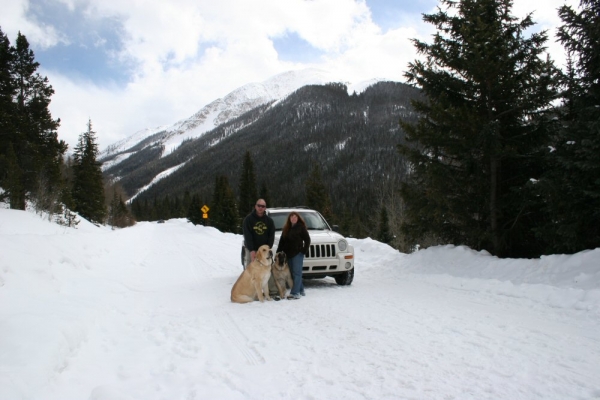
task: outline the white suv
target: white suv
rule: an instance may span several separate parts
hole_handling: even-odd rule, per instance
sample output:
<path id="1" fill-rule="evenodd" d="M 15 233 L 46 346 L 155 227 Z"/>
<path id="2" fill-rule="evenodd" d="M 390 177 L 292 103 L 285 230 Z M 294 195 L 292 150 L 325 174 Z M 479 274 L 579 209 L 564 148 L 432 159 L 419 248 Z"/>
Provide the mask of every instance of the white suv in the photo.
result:
<path id="1" fill-rule="evenodd" d="M 270 208 L 265 211 L 273 219 L 276 231 L 273 250 L 277 249 L 284 224 L 290 212 L 294 211 L 301 215 L 305 222 L 311 239 L 311 243 L 308 256 L 305 256 L 303 266 L 303 279 L 310 279 L 323 278 L 327 276 L 333 277 L 338 285 L 350 285 L 354 277 L 354 249 L 338 231 L 335 224 L 332 229 L 323 216 L 317 211 L 303 207 L 295 207 L 291 208 Z M 242 265 L 244 262 L 243 253 L 245 248 L 242 248 Z"/>

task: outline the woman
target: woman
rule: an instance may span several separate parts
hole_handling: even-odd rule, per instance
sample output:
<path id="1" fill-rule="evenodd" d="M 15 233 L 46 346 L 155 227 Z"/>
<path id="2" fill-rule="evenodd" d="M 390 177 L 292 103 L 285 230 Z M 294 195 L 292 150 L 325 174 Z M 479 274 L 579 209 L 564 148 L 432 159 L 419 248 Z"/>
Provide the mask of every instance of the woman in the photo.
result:
<path id="1" fill-rule="evenodd" d="M 277 252 L 281 251 L 285 252 L 291 270 L 293 281 L 293 286 L 287 299 L 300 299 L 300 297 L 305 295 L 304 287 L 302 279 L 302 271 L 304 256 L 308 254 L 310 244 L 311 240 L 306 227 L 306 223 L 297 212 L 291 212 L 288 216 L 284 225 L 279 243 L 277 248 Z"/>

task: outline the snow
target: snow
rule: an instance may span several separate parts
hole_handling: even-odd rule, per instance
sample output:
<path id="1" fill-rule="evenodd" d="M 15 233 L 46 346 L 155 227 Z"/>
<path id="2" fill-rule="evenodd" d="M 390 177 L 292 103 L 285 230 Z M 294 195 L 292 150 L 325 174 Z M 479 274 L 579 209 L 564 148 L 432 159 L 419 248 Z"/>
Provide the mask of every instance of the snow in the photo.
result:
<path id="1" fill-rule="evenodd" d="M 142 141 L 147 138 L 158 133 L 166 130 L 169 126 L 160 126 L 153 128 L 149 128 L 143 129 L 135 133 L 130 136 L 110 145 L 105 149 L 101 152 L 101 158 L 107 157 L 113 154 L 119 153 L 129 149 Z"/>
<path id="2" fill-rule="evenodd" d="M 262 82 L 249 83 L 202 107 L 199 111 L 189 118 L 179 121 L 170 126 L 163 126 L 145 129 L 135 133 L 131 136 L 108 146 L 101 154 L 99 158 L 106 158 L 113 154 L 124 152 L 145 139 L 159 132 L 166 132 L 162 137 L 146 146 L 151 146 L 160 142 L 165 148 L 163 156 L 169 155 L 185 141 L 201 137 L 206 133 L 254 108 L 272 101 L 280 101 L 302 87 L 309 85 L 320 85 L 340 81 L 339 77 L 329 71 L 313 68 L 291 71 L 276 75 Z M 345 82 L 349 95 L 355 92 L 358 94 L 380 81 L 384 81 L 389 79 L 378 78 L 354 83 Z M 113 165 L 123 160 L 124 158 L 109 164 Z"/>
<path id="3" fill-rule="evenodd" d="M 150 183 L 139 189 L 137 193 L 128 200 L 128 203 L 130 203 L 141 193 L 147 190 L 159 181 L 167 177 L 182 167 L 187 163 L 185 162 L 172 167 L 168 168 L 155 176 Z"/>
<path id="4" fill-rule="evenodd" d="M 324 70 L 313 68 L 301 69 L 303 70 L 290 71 L 276 75 L 262 82 L 247 84 L 214 101 L 203 107 L 196 113 L 187 119 L 181 120 L 169 126 L 162 126 L 140 130 L 129 137 L 110 145 L 99 154 L 99 160 L 103 162 L 102 169 L 106 170 L 124 161 L 135 153 L 130 151 L 135 146 L 152 136 L 158 135 L 153 141 L 148 140 L 144 147 L 136 150 L 139 151 L 146 147 L 159 145 L 163 146 L 161 157 L 165 157 L 171 154 L 186 141 L 197 139 L 225 123 L 232 120 L 257 107 L 272 102 L 276 104 L 286 98 L 300 88 L 309 85 L 320 85 L 341 81 L 336 75 Z M 359 94 L 370 86 L 387 79 L 371 79 L 366 81 L 354 83 L 345 82 L 349 94 L 355 93 Z M 130 200 L 149 188 L 156 182 L 174 171 L 161 171 L 162 176 L 156 176 L 153 181 L 134 194 Z M 229 135 L 233 134 L 242 127 L 231 129 L 223 136 L 213 139 L 209 146 L 215 146 Z M 103 161 L 113 157 L 110 161 Z M 115 180 L 121 179 L 115 176 Z"/>
<path id="5" fill-rule="evenodd" d="M 600 397 L 600 248 L 571 255 L 555 255 L 532 259 L 501 259 L 460 246 L 438 246 L 406 255 L 372 239 L 349 239 L 356 252 L 356 275 L 352 286 L 338 287 L 332 279 L 305 281 L 307 295 L 300 300 L 244 304 L 230 303 L 230 289 L 241 272 L 239 250 L 242 237 L 175 219 L 162 224 L 142 222 L 130 228 L 115 230 L 81 221 L 77 228 L 63 228 L 29 212 L 0 209 L 0 399 L 87 399 L 94 400 L 177 399 L 589 399 Z"/>
<path id="6" fill-rule="evenodd" d="M 118 164 L 122 162 L 128 158 L 132 155 L 136 153 L 132 152 L 125 152 L 120 154 L 119 154 L 109 161 L 103 161 L 101 167 L 102 171 L 106 171 L 107 170 L 113 166 Z"/>

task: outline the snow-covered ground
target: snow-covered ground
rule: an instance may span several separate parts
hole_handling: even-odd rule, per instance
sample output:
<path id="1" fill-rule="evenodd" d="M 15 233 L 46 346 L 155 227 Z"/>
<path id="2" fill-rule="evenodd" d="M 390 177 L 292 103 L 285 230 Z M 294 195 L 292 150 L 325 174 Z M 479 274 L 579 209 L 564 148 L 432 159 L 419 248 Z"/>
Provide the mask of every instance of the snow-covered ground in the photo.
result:
<path id="1" fill-rule="evenodd" d="M 352 286 L 339 288 L 331 278 L 305 282 L 307 296 L 299 300 L 244 304 L 230 303 L 230 289 L 241 272 L 239 257 L 240 236 L 172 219 L 163 224 L 145 222 L 117 231 L 81 222 L 77 229 L 60 227 L 27 212 L 0 209 L 0 400 L 261 399 L 600 399 L 600 249 L 569 255 L 549 256 L 534 260 L 500 259 L 462 247 L 434 247 L 407 256 L 371 239 L 351 240 L 356 250 L 356 275 Z"/>

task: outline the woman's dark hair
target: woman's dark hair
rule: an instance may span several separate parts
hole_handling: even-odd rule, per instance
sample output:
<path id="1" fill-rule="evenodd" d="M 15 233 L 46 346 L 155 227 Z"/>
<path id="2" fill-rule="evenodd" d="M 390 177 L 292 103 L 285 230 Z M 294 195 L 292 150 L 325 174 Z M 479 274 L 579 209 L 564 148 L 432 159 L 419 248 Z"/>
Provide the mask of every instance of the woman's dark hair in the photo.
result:
<path id="1" fill-rule="evenodd" d="M 306 228 L 306 224 L 304 220 L 297 212 L 293 211 L 288 216 L 282 230 L 282 236 L 287 235 L 288 232 L 292 225 L 290 220 L 293 215 L 294 215 L 298 217 L 298 221 L 297 223 L 302 225 L 305 229 Z"/>

